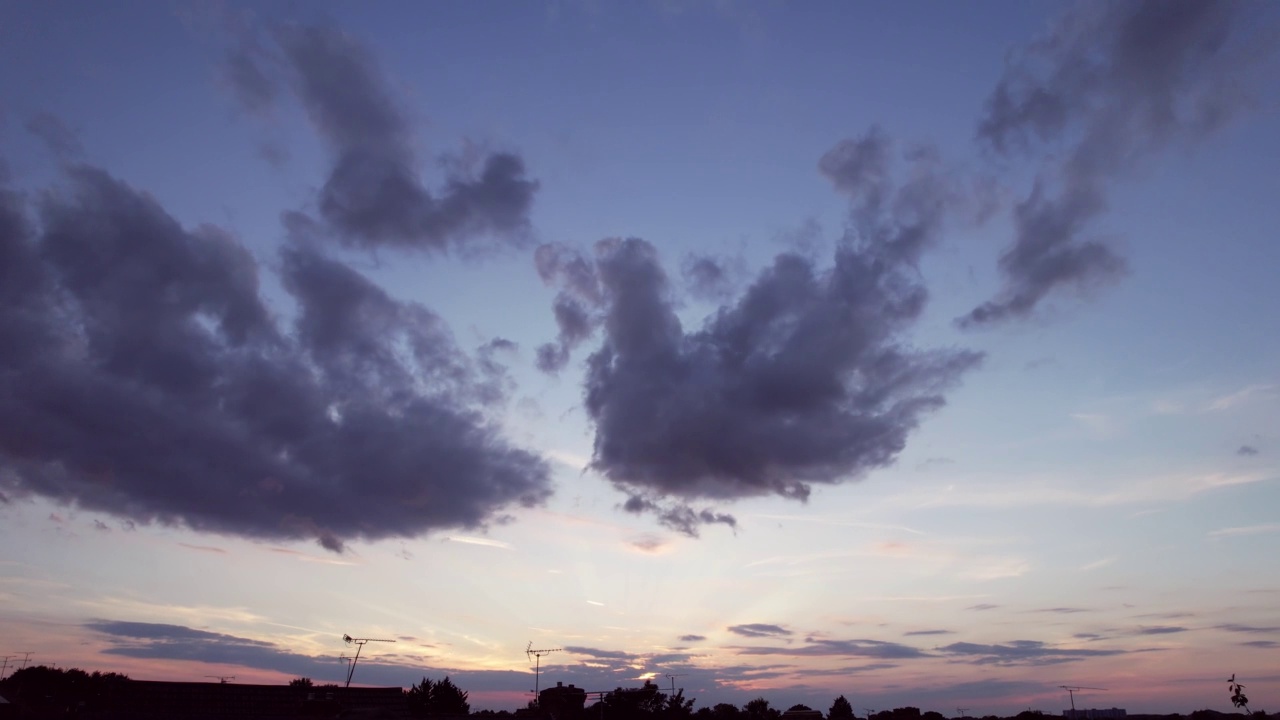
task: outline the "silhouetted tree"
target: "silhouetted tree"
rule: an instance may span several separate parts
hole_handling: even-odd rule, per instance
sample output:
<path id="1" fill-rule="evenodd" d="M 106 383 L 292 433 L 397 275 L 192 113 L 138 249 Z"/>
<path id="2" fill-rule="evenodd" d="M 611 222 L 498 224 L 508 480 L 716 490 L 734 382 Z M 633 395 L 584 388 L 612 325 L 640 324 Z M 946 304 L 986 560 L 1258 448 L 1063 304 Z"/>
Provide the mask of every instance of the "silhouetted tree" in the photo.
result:
<path id="1" fill-rule="evenodd" d="M 703 707 L 698 709 L 694 714 L 697 720 L 739 720 L 742 713 L 736 706 L 728 703 L 718 703 L 711 707 Z"/>
<path id="2" fill-rule="evenodd" d="M 298 677 L 291 680 L 288 684 L 288 687 L 302 689 L 309 689 L 313 687 L 313 683 L 311 679 L 306 677 Z"/>
<path id="3" fill-rule="evenodd" d="M 776 709 L 770 707 L 768 700 L 762 697 L 759 697 L 747 703 L 744 707 L 744 713 L 752 720 L 776 720 L 781 717 L 781 712 Z"/>
<path id="4" fill-rule="evenodd" d="M 1243 708 L 1246 714 L 1249 714 L 1248 703 L 1248 698 L 1244 695 L 1243 690 L 1244 686 L 1236 681 L 1234 672 L 1229 680 L 1229 690 L 1231 693 L 1231 700 L 1234 706 L 1238 708 Z"/>
<path id="5" fill-rule="evenodd" d="M 421 683 L 413 686 L 407 691 L 407 703 L 411 714 L 417 717 L 440 716 L 468 716 L 470 712 L 467 693 L 459 688 L 446 676 L 442 681 L 432 681 L 424 677 Z"/>
<path id="6" fill-rule="evenodd" d="M 99 707 L 112 695 L 121 684 L 129 682 L 127 675 L 111 672 L 104 673 L 96 671 L 91 674 L 77 668 L 59 669 L 39 665 L 18 669 L 2 682 L 8 699 L 20 705 L 35 705 L 60 707 L 69 713 L 73 708 L 82 707 L 91 709 Z"/>
<path id="7" fill-rule="evenodd" d="M 941 713 L 934 711 L 925 711 L 921 716 L 921 720 L 948 720 Z"/>
<path id="8" fill-rule="evenodd" d="M 693 706 L 695 702 L 693 698 L 685 699 L 683 695 L 683 688 L 674 694 L 669 696 L 665 696 L 665 706 L 663 709 L 663 715 L 670 720 L 680 720 L 693 717 Z"/>
<path id="9" fill-rule="evenodd" d="M 852 720 L 855 716 L 851 703 L 842 694 L 833 701 L 832 705 L 827 714 L 828 720 Z"/>
<path id="10" fill-rule="evenodd" d="M 812 711 L 812 709 L 806 705 L 802 704 L 796 704 L 787 709 L 788 712 L 795 711 Z"/>
<path id="11" fill-rule="evenodd" d="M 603 717 L 607 720 L 643 720 L 662 716 L 668 707 L 668 699 L 653 682 L 646 681 L 642 688 L 619 688 L 607 693 L 586 712 L 587 717 Z M 692 701 L 687 701 L 687 709 L 691 715 Z M 677 694 L 682 699 L 677 702 L 684 706 L 682 694 Z"/>

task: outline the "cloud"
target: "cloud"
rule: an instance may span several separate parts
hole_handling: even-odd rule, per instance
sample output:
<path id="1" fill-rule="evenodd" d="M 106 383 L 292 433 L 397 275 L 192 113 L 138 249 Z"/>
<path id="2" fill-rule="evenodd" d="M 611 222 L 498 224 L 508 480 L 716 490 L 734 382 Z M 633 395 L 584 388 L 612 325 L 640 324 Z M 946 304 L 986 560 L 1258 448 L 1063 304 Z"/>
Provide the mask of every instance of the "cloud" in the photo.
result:
<path id="1" fill-rule="evenodd" d="M 84 150 L 77 134 L 65 125 L 60 118 L 50 112 L 41 112 L 29 117 L 25 124 L 25 129 L 30 133 L 40 139 L 54 155 L 63 160 L 73 160 L 83 156 Z"/>
<path id="2" fill-rule="evenodd" d="M 925 630 L 911 631 L 904 633 L 904 636 L 923 636 L 936 635 L 955 634 L 955 631 L 942 629 L 934 629 L 930 630 Z"/>
<path id="3" fill-rule="evenodd" d="M 1240 456 L 1255 456 L 1259 454 L 1258 448 L 1248 445 L 1241 445 L 1235 453 Z"/>
<path id="4" fill-rule="evenodd" d="M 1140 635 L 1160 635 L 1187 632 L 1188 628 L 1180 626 L 1151 626 L 1139 628 L 1136 632 Z"/>
<path id="5" fill-rule="evenodd" d="M 1233 2 L 1205 3 L 1194 0 L 1147 0 L 1129 3 L 1078 6 L 1039 40 L 1010 56 L 1003 76 L 988 99 L 977 133 L 978 139 L 998 155 L 1011 156 L 1033 152 L 1042 146 L 1062 149 L 1060 162 L 1044 164 L 1025 199 L 1014 208 L 1015 239 L 998 263 L 1005 282 L 999 294 L 958 321 L 964 326 L 986 325 L 1029 315 L 1048 294 L 1073 288 L 1086 289 L 1115 280 L 1127 272 L 1127 263 L 1100 239 L 1087 237 L 1091 224 L 1107 209 L 1109 186 L 1114 179 L 1174 144 L 1191 144 L 1209 136 L 1251 105 L 1250 88 L 1262 54 L 1249 35 L 1251 5 Z M 1266 38 L 1266 51 L 1275 44 L 1274 38 Z"/>
<path id="6" fill-rule="evenodd" d="M 345 676 L 345 666 L 334 661 L 342 642 L 335 636 L 335 653 L 329 656 L 310 656 L 296 653 L 273 643 L 176 625 L 100 620 L 86 623 L 86 628 L 102 635 L 111 645 L 102 651 L 108 655 L 147 659 L 180 660 L 247 667 L 312 678 L 320 682 Z M 523 686 L 528 673 L 513 671 L 469 671 L 446 668 L 438 669 L 426 666 L 419 657 L 406 658 L 392 653 L 373 652 L 362 655 L 357 676 L 359 681 L 375 685 L 408 687 L 425 676 L 449 676 L 471 692 L 502 691 Z"/>
<path id="7" fill-rule="evenodd" d="M 1247 526 L 1223 528 L 1211 531 L 1206 534 L 1210 537 L 1221 537 L 1251 535 L 1268 534 L 1280 532 L 1280 523 L 1271 523 Z"/>
<path id="8" fill-rule="evenodd" d="M 687 634 L 680 636 L 679 640 L 683 642 L 699 642 L 707 640 L 706 636 L 694 634 Z"/>
<path id="9" fill-rule="evenodd" d="M 730 626 L 726 628 L 729 632 L 746 637 L 766 637 L 789 636 L 793 635 L 793 632 L 778 625 L 757 623 Z"/>
<path id="10" fill-rule="evenodd" d="M 476 153 L 451 159 L 444 187 L 438 192 L 429 191 L 421 176 L 417 142 L 409 113 L 398 100 L 404 93 L 394 88 L 367 47 L 343 31 L 326 26 L 296 25 L 274 28 L 267 45 L 245 32 L 226 58 L 222 74 L 240 103 L 252 113 L 267 114 L 280 100 L 282 86 L 290 89 L 333 154 L 333 166 L 317 198 L 321 216 L 344 244 L 360 248 L 397 247 L 472 255 L 526 242 L 529 231 L 529 212 L 539 183 L 526 177 L 523 158 L 510 152 Z"/>
<path id="11" fill-rule="evenodd" d="M 133 520 L 264 539 L 314 539 L 333 551 L 352 538 L 412 537 L 434 529 L 480 527 L 506 506 L 539 504 L 550 492 L 549 469 L 540 457 L 509 445 L 484 413 L 500 392 L 457 346 L 444 322 L 424 306 L 396 301 L 359 273 L 296 240 L 280 252 L 281 281 L 299 308 L 290 326 L 275 319 L 260 298 L 258 263 L 237 240 L 215 227 L 183 228 L 149 197 L 93 167 L 70 168 L 65 191 L 43 194 L 36 227 L 16 194 L 0 190 L 0 489 L 10 496 L 36 495 Z"/>
<path id="12" fill-rule="evenodd" d="M 1247 641 L 1239 644 L 1243 646 L 1252 647 L 1262 649 L 1273 649 L 1280 648 L 1280 642 L 1265 640 L 1258 640 L 1254 641 Z"/>
<path id="13" fill-rule="evenodd" d="M 1090 610 L 1086 608 L 1066 607 L 1055 607 L 1051 608 L 1045 608 L 1033 610 L 1032 612 L 1043 613 L 1068 614 L 1072 614 L 1085 612 L 1089 612 Z"/>
<path id="14" fill-rule="evenodd" d="M 1234 632 L 1256 634 L 1263 634 L 1280 633 L 1280 626 L 1256 626 L 1231 623 L 1214 626 L 1218 629 Z"/>
<path id="15" fill-rule="evenodd" d="M 833 656 L 864 657 L 883 659 L 899 659 L 928 657 L 928 654 L 914 647 L 891 642 L 862 639 L 844 640 L 832 640 L 807 637 L 803 646 L 735 646 L 728 649 L 739 654 L 750 655 Z"/>
<path id="16" fill-rule="evenodd" d="M 995 604 L 985 603 L 981 603 L 965 608 L 968 610 L 981 611 L 985 611 L 999 608 L 1000 606 Z"/>
<path id="17" fill-rule="evenodd" d="M 1014 665 L 1045 665 L 1076 661 L 1089 657 L 1097 657 L 1121 654 L 1128 651 L 1103 649 L 1060 648 L 1047 645 L 1039 641 L 1020 640 L 1002 644 L 987 645 L 964 642 L 955 643 L 938 648 L 940 652 L 954 656 L 964 656 L 967 661 L 975 664 Z"/>
<path id="18" fill-rule="evenodd" d="M 586 408 L 595 428 L 593 466 L 630 497 L 625 510 L 658 513 L 669 526 L 690 534 L 707 521 L 730 523 L 728 517 L 709 519 L 685 505 L 694 499 L 731 500 L 768 494 L 805 501 L 813 483 L 838 484 L 892 463 L 924 416 L 945 404 L 944 393 L 981 360 L 978 353 L 952 349 L 916 350 L 905 336 L 928 299 L 915 264 L 940 231 L 945 214 L 957 201 L 948 177 L 929 153 L 907 153 L 908 179 L 899 183 L 890 171 L 896 156 L 886 135 L 874 129 L 860 140 L 843 142 L 825 156 L 820 164 L 837 189 L 850 195 L 849 227 L 828 268 L 796 253 L 781 253 L 734 302 L 721 306 L 697 329 L 687 331 L 676 312 L 675 292 L 654 246 L 641 239 L 608 239 L 596 244 L 592 258 L 553 245 L 538 250 L 539 273 L 562 290 L 555 307 L 575 306 L 571 324 L 558 309 L 559 343 L 547 346 L 548 367 L 557 367 L 573 345 L 598 328 L 604 341 L 588 358 L 584 387 Z M 581 323 L 577 311 L 591 312 Z"/>
<path id="19" fill-rule="evenodd" d="M 575 646 L 565 646 L 564 651 L 571 653 L 599 659 L 618 660 L 630 662 L 635 660 L 638 656 L 632 653 L 621 651 L 602 650 L 594 648 Z"/>

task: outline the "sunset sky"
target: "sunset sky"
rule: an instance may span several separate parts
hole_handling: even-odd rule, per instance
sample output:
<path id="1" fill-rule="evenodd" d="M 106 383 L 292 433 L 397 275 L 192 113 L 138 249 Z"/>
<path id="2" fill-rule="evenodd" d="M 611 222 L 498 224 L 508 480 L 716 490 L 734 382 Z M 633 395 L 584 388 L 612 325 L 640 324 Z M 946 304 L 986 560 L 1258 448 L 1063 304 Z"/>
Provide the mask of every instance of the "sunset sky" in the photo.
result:
<path id="1" fill-rule="evenodd" d="M 974 716 L 1067 708 L 1066 684 L 1107 689 L 1077 693 L 1076 707 L 1125 707 L 1132 713 L 1232 709 L 1225 681 L 1234 672 L 1256 709 L 1280 710 L 1280 55 L 1280 5 L 1266 2 L 684 2 L 7 2 L 0 8 L 0 654 L 144 679 L 339 682 L 345 673 L 343 634 L 397 641 L 366 646 L 355 682 L 399 686 L 448 674 L 479 708 L 521 708 L 535 685 L 526 647 L 562 649 L 543 658 L 541 680 L 604 690 L 653 680 L 708 705 L 765 697 L 782 709 L 800 701 L 823 711 L 842 693 L 859 713 L 906 705 Z"/>

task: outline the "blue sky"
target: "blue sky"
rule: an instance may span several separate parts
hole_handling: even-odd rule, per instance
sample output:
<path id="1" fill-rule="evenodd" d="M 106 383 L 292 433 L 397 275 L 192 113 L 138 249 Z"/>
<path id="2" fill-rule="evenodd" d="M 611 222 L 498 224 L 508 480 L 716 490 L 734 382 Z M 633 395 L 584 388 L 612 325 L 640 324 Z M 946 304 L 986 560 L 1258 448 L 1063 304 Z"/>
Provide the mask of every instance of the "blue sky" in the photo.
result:
<path id="1" fill-rule="evenodd" d="M 0 11 L 0 153 L 4 166 L 0 403 L 0 619 L 11 651 L 36 650 L 33 660 L 161 679 L 338 680 L 343 634 L 400 639 L 363 657 L 356 681 L 397 685 L 450 674 L 479 707 L 518 708 L 533 685 L 525 645 L 565 648 L 543 660 L 543 678 L 602 690 L 672 676 L 700 706 L 755 698 L 825 709 L 842 693 L 859 709 L 906 705 L 976 714 L 1062 709 L 1064 684 L 1110 688 L 1083 704 L 1159 713 L 1230 708 L 1222 679 L 1235 672 L 1261 709 L 1280 691 L 1277 558 L 1280 395 L 1276 226 L 1276 8 L 1265 3 L 565 3 L 11 4 Z"/>

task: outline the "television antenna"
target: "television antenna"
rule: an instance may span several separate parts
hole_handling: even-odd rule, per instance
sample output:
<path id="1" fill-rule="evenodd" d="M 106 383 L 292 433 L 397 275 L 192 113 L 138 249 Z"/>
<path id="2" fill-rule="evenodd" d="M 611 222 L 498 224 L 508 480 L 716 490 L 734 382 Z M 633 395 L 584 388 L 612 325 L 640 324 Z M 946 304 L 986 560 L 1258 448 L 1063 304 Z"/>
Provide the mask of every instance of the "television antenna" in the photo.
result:
<path id="1" fill-rule="evenodd" d="M 15 651 L 15 653 L 24 655 L 22 666 L 20 669 L 25 669 L 28 663 L 30 657 L 35 651 Z"/>
<path id="2" fill-rule="evenodd" d="M 686 674 L 667 674 L 664 676 L 671 680 L 671 690 L 673 697 L 675 694 L 675 678 L 680 677 L 686 676 Z"/>
<path id="3" fill-rule="evenodd" d="M 961 708 L 957 707 L 957 709 L 959 716 L 962 720 L 967 717 L 968 708 Z"/>
<path id="4" fill-rule="evenodd" d="M 235 676 L 225 676 L 207 675 L 204 677 L 214 678 L 219 680 L 221 682 L 218 684 L 228 684 L 230 681 L 235 680 Z"/>
<path id="5" fill-rule="evenodd" d="M 539 695 L 540 683 L 540 658 L 544 655 L 563 650 L 562 648 L 540 649 L 532 649 L 532 642 L 530 641 L 527 646 L 526 651 L 526 656 L 535 658 L 535 704 Z"/>
<path id="6" fill-rule="evenodd" d="M 1105 691 L 1106 689 L 1102 688 L 1083 686 L 1071 686 L 1061 685 L 1060 688 L 1068 690 L 1071 701 L 1071 708 L 1074 719 L 1075 708 L 1074 703 L 1074 692 L 1082 690 L 1100 690 Z"/>
<path id="7" fill-rule="evenodd" d="M 354 657 L 350 659 L 345 687 L 349 687 L 351 681 L 353 677 L 355 668 L 362 649 L 364 645 L 370 642 L 382 642 L 393 643 L 397 641 L 389 639 L 361 638 L 354 638 L 344 633 L 343 639 L 348 645 L 353 644 L 357 646 L 357 651 Z"/>
<path id="8" fill-rule="evenodd" d="M 875 712 L 875 710 L 870 708 L 863 708 L 866 713 L 868 720 L 874 712 Z"/>

